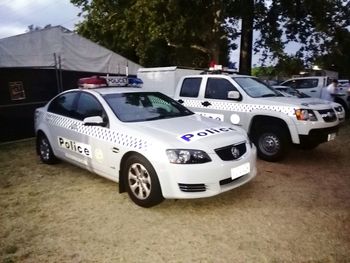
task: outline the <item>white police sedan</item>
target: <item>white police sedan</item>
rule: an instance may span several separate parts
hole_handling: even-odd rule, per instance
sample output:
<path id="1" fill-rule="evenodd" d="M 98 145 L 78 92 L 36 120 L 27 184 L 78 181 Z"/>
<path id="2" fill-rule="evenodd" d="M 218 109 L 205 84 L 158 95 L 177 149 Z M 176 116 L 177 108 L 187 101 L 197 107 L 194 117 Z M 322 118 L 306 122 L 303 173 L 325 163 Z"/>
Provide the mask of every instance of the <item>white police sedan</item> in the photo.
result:
<path id="1" fill-rule="evenodd" d="M 160 203 L 165 198 L 198 198 L 212 196 L 237 187 L 251 180 L 256 174 L 256 149 L 241 128 L 197 115 L 163 94 L 155 92 L 144 92 L 136 88 L 96 88 L 92 89 L 80 89 L 65 91 L 54 98 L 45 106 L 35 111 L 35 128 L 37 140 L 37 152 L 44 163 L 52 164 L 61 159 L 85 168 L 111 180 L 119 183 L 119 192 L 127 191 L 131 199 L 139 206 L 150 207 Z"/>

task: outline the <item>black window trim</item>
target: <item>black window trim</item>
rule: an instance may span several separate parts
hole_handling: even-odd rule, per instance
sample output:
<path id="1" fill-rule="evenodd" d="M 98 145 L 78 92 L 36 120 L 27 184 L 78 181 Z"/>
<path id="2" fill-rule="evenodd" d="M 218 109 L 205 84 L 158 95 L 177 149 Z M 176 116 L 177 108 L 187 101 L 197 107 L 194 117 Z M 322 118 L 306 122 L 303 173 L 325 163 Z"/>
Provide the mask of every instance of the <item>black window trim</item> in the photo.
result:
<path id="1" fill-rule="evenodd" d="M 52 103 L 57 99 L 63 95 L 69 94 L 72 93 L 76 93 L 75 96 L 74 101 L 73 99 L 72 109 L 76 114 L 77 112 L 77 110 L 78 102 L 80 98 L 81 94 L 83 94 L 84 93 L 93 97 L 101 107 L 104 115 L 105 117 L 104 119 L 106 123 L 106 126 L 104 127 L 109 127 L 109 119 L 107 114 L 103 106 L 99 100 L 94 95 L 89 92 L 84 91 L 80 90 L 72 90 L 74 91 L 70 91 L 62 93 L 53 98 L 48 106 L 47 111 L 51 113 L 66 117 L 67 118 L 69 118 L 82 122 L 84 121 L 74 116 L 68 116 L 58 113 L 54 112 L 49 110 Z"/>
<path id="2" fill-rule="evenodd" d="M 203 81 L 202 77 L 185 77 L 183 81 L 181 87 L 179 96 L 181 97 L 194 98 L 198 98 L 200 94 L 201 86 Z M 182 95 L 183 88 L 184 86 L 184 82 L 190 79 L 195 79 L 199 80 L 199 82 L 198 91 L 196 96 L 186 96 Z"/>
<path id="3" fill-rule="evenodd" d="M 95 95 L 90 93 L 91 92 L 82 91 L 78 91 L 78 95 L 76 100 L 73 105 L 74 105 L 74 110 L 77 111 L 78 102 L 80 98 L 81 94 L 84 94 L 82 93 L 89 95 L 93 97 L 101 107 L 102 109 L 103 116 L 101 116 L 104 120 L 106 124 L 106 127 L 109 127 L 109 119 L 107 114 L 103 106 L 99 100 L 97 99 Z M 83 120 L 77 119 L 78 120 L 83 122 Z"/>
<path id="4" fill-rule="evenodd" d="M 75 93 L 75 97 L 73 101 L 72 106 L 73 111 L 75 111 L 77 104 L 78 99 L 80 91 L 74 90 L 75 91 L 70 91 L 59 94 L 54 98 L 51 100 L 47 108 L 47 111 L 54 114 L 62 116 L 76 120 L 79 120 L 72 116 L 68 116 L 55 112 L 51 111 L 50 108 L 52 104 L 53 103 L 59 98 L 64 95 Z"/>
<path id="5" fill-rule="evenodd" d="M 242 100 L 242 96 L 240 91 L 238 90 L 236 86 L 227 79 L 213 76 L 214 77 L 209 77 L 207 78 L 205 88 L 204 93 L 203 95 L 204 99 L 215 100 L 223 100 L 236 101 L 240 101 Z M 211 98 L 207 97 L 207 90 L 208 84 L 210 79 L 224 80 L 229 83 L 230 83 L 233 88 L 234 89 L 229 91 L 236 91 L 240 94 L 240 98 L 238 99 L 233 99 L 227 98 L 223 99 L 219 98 Z"/>

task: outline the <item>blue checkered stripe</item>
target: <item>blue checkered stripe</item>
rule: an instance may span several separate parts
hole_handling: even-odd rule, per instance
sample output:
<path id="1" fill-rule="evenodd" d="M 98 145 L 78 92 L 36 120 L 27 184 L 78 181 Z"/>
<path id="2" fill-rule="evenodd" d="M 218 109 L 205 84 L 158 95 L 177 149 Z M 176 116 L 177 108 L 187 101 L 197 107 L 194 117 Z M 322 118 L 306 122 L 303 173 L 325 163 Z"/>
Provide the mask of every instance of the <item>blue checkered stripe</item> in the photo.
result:
<path id="1" fill-rule="evenodd" d="M 119 132 L 114 131 L 108 128 L 96 126 L 84 126 L 81 121 L 75 120 L 67 117 L 61 116 L 54 114 L 48 113 L 46 120 L 50 125 L 52 125 L 68 129 L 73 125 L 76 125 L 77 129 L 76 132 L 94 138 L 128 148 L 141 150 L 145 150 L 149 147 L 147 141 L 125 133 Z"/>
<path id="2" fill-rule="evenodd" d="M 210 101 L 211 105 L 210 108 L 206 107 L 203 106 L 199 100 L 184 100 L 184 104 L 183 105 L 187 107 L 198 108 L 229 111 L 236 112 L 251 112 L 255 110 L 259 110 L 274 111 L 283 113 L 288 115 L 291 116 L 295 115 L 295 108 L 293 107 L 286 106 L 266 105 L 252 104 L 234 103 L 217 101 Z"/>

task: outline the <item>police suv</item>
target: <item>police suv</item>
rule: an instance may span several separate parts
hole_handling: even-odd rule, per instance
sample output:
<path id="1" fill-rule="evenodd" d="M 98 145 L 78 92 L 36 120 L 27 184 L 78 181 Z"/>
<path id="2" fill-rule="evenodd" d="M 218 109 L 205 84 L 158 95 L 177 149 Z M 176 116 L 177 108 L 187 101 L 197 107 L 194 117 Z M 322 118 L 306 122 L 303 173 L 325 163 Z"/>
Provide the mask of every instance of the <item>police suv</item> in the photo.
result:
<path id="1" fill-rule="evenodd" d="M 212 74 L 193 75 L 182 77 L 177 86 L 174 97 L 177 101 L 195 112 L 204 116 L 234 124 L 245 129 L 256 146 L 259 158 L 269 161 L 276 161 L 281 159 L 285 156 L 290 145 L 294 144 L 306 149 L 316 148 L 319 144 L 336 139 L 339 123 L 339 118 L 335 111 L 343 111 L 342 107 L 333 108 L 329 102 L 321 100 L 285 97 L 279 92 L 253 77 L 235 74 Z"/>
<path id="2" fill-rule="evenodd" d="M 251 180 L 256 174 L 256 149 L 249 139 L 245 131 L 239 127 L 197 115 L 170 98 L 158 92 L 145 92 L 138 88 L 106 87 L 93 88 L 90 84 L 85 88 L 65 91 L 54 98 L 45 106 L 35 111 L 35 129 L 37 141 L 37 152 L 44 163 L 52 164 L 61 159 L 87 169 L 109 179 L 119 183 L 119 192 L 127 191 L 131 199 L 139 206 L 150 207 L 159 203 L 165 198 L 198 198 L 212 196 L 237 187 Z"/>

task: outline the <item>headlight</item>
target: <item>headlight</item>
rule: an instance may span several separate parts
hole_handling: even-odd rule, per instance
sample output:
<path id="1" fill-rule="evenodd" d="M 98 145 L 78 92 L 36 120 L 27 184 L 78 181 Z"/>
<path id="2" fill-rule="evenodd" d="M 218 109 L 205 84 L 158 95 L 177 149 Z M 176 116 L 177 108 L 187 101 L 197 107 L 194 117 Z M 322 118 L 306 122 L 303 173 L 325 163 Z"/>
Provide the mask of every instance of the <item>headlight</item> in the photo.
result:
<path id="1" fill-rule="evenodd" d="M 297 109 L 296 111 L 295 109 L 295 114 L 297 119 L 300 120 L 304 120 L 304 121 L 308 120 L 313 121 L 317 121 L 317 118 L 312 110 L 304 109 Z"/>
<path id="2" fill-rule="evenodd" d="M 165 151 L 167 152 L 166 153 L 170 162 L 170 163 L 179 164 L 188 164 L 203 163 L 210 162 L 211 160 L 207 153 L 203 152 L 205 151 L 197 150 L 177 149 L 169 149 Z"/>
<path id="3" fill-rule="evenodd" d="M 334 107 L 335 111 L 338 112 L 342 112 L 343 111 L 343 107 L 342 106 L 341 106 Z"/>

